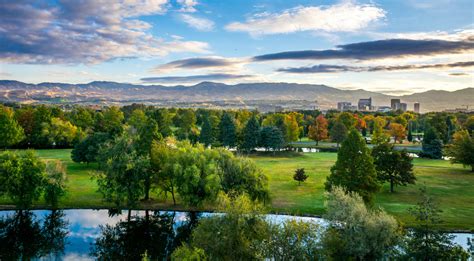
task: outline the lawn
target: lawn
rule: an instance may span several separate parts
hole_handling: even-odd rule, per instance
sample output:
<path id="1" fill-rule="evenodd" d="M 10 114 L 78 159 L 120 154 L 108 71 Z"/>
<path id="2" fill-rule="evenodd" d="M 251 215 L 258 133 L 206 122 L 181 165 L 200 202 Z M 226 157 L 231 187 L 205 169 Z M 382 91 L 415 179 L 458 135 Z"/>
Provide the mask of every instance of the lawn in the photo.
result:
<path id="1" fill-rule="evenodd" d="M 414 223 L 406 211 L 417 202 L 419 194 L 419 187 L 426 186 L 428 193 L 434 197 L 443 211 L 442 216 L 444 222 L 442 228 L 452 230 L 474 230 L 474 174 L 460 165 L 452 165 L 448 161 L 438 160 L 414 159 L 417 184 L 406 187 L 396 187 L 393 194 L 389 192 L 389 187 L 386 183 L 381 192 L 376 195 L 376 206 L 384 209 L 406 225 L 409 226 Z M 272 212 L 305 215 L 320 215 L 324 213 L 324 181 L 337 157 L 337 153 L 310 153 L 304 154 L 285 153 L 274 155 L 257 155 L 251 156 L 268 177 L 272 201 Z M 103 202 L 101 197 L 97 190 L 96 182 L 91 177 L 96 165 L 77 164 L 70 160 L 70 150 L 38 150 L 37 154 L 45 160 L 58 159 L 67 164 L 68 180 L 68 194 L 61 202 L 61 206 L 67 208 L 102 208 L 110 206 Z M 161 208 L 173 208 L 170 198 L 164 200 L 163 195 L 153 195 L 155 201 L 142 207 Z M 300 185 L 291 178 L 296 168 L 304 168 L 309 178 Z M 0 204 L 5 208 L 11 203 L 6 199 L 0 199 Z M 184 206 L 179 205 L 173 209 L 185 209 Z M 42 207 L 42 202 L 37 202 L 37 207 Z"/>

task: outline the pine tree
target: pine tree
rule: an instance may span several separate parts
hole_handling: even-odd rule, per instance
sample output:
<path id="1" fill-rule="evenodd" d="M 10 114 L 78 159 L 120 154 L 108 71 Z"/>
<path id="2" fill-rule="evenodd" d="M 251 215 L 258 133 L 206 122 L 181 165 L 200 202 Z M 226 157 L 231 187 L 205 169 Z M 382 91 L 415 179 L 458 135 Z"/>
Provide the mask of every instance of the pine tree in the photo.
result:
<path id="1" fill-rule="evenodd" d="M 353 129 L 348 136 L 343 142 L 339 150 L 337 160 L 335 164 L 331 169 L 331 173 L 326 180 L 325 187 L 327 191 L 331 190 L 333 186 L 343 186 L 347 191 L 359 193 L 366 203 L 372 202 L 373 194 L 380 189 L 380 185 L 377 181 L 377 177 L 375 167 L 369 150 L 366 145 L 364 140 L 357 130 Z"/>
<path id="2" fill-rule="evenodd" d="M 337 143 L 337 147 L 339 148 L 339 144 L 347 137 L 347 129 L 345 125 L 341 122 L 337 121 L 333 126 L 330 131 L 330 136 L 332 141 Z"/>
<path id="3" fill-rule="evenodd" d="M 248 153 L 249 152 L 257 147 L 258 147 L 260 138 L 260 126 L 258 121 L 255 116 L 252 116 L 248 121 L 246 125 L 243 130 L 243 139 L 240 148 Z"/>
<path id="4" fill-rule="evenodd" d="M 439 137 L 434 128 L 430 126 L 428 126 L 424 133 L 424 136 L 422 142 L 422 151 L 421 156 L 424 157 L 435 159 L 441 159 L 443 155 L 442 153 L 442 149 L 443 145 L 442 141 Z"/>
<path id="5" fill-rule="evenodd" d="M 305 172 L 304 168 L 300 168 L 296 170 L 294 175 L 293 178 L 296 181 L 298 181 L 298 185 L 300 185 L 300 183 L 305 181 L 308 177 L 305 173 Z"/>
<path id="6" fill-rule="evenodd" d="M 232 116 L 228 113 L 224 113 L 219 126 L 220 130 L 220 140 L 223 146 L 228 147 L 234 147 L 236 144 L 236 127 L 235 122 Z"/>
<path id="7" fill-rule="evenodd" d="M 211 123 L 208 117 L 204 117 L 201 129 L 201 132 L 199 137 L 199 141 L 206 146 L 208 146 L 212 144 L 215 140 L 215 138 L 213 135 L 213 131 Z"/>
<path id="8" fill-rule="evenodd" d="M 413 141 L 413 135 L 411 129 L 409 129 L 407 139 L 410 143 L 411 142 Z"/>

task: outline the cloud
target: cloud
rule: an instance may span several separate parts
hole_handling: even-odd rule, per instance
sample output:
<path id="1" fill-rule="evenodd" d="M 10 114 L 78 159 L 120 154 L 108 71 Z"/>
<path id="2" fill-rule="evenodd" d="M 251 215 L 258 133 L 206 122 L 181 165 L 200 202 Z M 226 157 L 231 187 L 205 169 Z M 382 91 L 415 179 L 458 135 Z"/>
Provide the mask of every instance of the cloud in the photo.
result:
<path id="1" fill-rule="evenodd" d="M 470 67 L 474 66 L 474 61 L 469 62 L 461 62 L 446 64 L 436 64 L 414 65 L 383 66 L 374 66 L 362 67 L 342 65 L 332 65 L 322 64 L 316 65 L 309 67 L 299 67 L 281 68 L 276 71 L 282 72 L 295 73 L 326 73 L 349 72 L 367 72 L 388 71 L 411 70 L 422 69 L 453 68 L 466 67 Z"/>
<path id="2" fill-rule="evenodd" d="M 469 76 L 469 74 L 467 73 L 450 73 L 449 76 Z"/>
<path id="3" fill-rule="evenodd" d="M 197 75 L 185 76 L 173 76 L 157 77 L 153 77 L 141 78 L 141 81 L 148 83 L 183 83 L 196 82 L 204 81 L 227 80 L 233 80 L 237 79 L 250 78 L 254 76 L 250 75 L 246 75 L 226 74 L 219 74 L 214 74 Z"/>
<path id="4" fill-rule="evenodd" d="M 194 0 L 177 0 L 177 3 L 181 5 L 181 9 L 178 11 L 185 12 L 196 12 L 195 6 L 198 5 L 198 1 Z"/>
<path id="5" fill-rule="evenodd" d="M 165 72 L 182 69 L 186 70 L 187 69 L 224 69 L 235 66 L 244 62 L 242 59 L 238 59 L 218 57 L 198 57 L 196 58 L 190 58 L 179 60 L 173 61 L 156 67 L 151 71 L 156 72 Z"/>
<path id="6" fill-rule="evenodd" d="M 339 45 L 337 49 L 317 50 L 292 51 L 268 54 L 254 57 L 254 61 L 287 60 L 302 60 L 349 59 L 365 60 L 386 58 L 393 57 L 416 56 L 443 54 L 464 53 L 474 50 L 474 41 L 467 39 L 463 41 L 427 40 L 395 39 L 355 43 L 343 45 Z"/>
<path id="7" fill-rule="evenodd" d="M 196 29 L 200 31 L 212 31 L 214 28 L 214 22 L 208 19 L 200 17 L 198 17 L 188 14 L 181 14 L 180 16 L 181 20 L 189 26 Z"/>
<path id="8" fill-rule="evenodd" d="M 61 63 L 68 64 L 86 64 L 97 63 L 120 58 L 151 57 L 162 56 L 175 52 L 184 52 L 207 53 L 209 48 L 208 43 L 195 41 L 186 41 L 179 39 L 168 40 L 156 37 L 148 32 L 152 25 L 137 18 L 141 16 L 161 14 L 166 13 L 167 0 L 122 0 L 114 2 L 106 0 L 85 0 L 81 1 L 69 0 L 61 0 L 53 3 L 57 4 L 39 4 L 32 1 L 0 1 L 0 43 L 0 61 L 10 63 L 53 64 Z"/>
<path id="9" fill-rule="evenodd" d="M 369 4 L 361 5 L 349 2 L 339 4 L 330 6 L 301 6 L 286 10 L 280 13 L 259 13 L 249 18 L 244 22 L 235 22 L 228 24 L 225 28 L 230 31 L 235 31 L 246 32 L 252 35 L 261 35 L 290 33 L 302 31 L 342 32 L 351 32 L 358 31 L 367 27 L 372 23 L 377 21 L 385 17 L 385 11 L 377 6 Z"/>

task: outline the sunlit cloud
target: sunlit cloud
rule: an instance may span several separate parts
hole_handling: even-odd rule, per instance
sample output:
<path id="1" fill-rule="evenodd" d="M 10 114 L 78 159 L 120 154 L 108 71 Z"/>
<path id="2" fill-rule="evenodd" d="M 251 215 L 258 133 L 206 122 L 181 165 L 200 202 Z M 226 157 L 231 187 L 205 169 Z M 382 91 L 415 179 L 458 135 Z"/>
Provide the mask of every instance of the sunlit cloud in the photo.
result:
<path id="1" fill-rule="evenodd" d="M 182 14 L 179 16 L 181 20 L 189 26 L 189 27 L 194 28 L 200 31 L 212 31 L 214 28 L 214 22 L 206 18 L 194 16 L 195 15 L 186 14 Z"/>

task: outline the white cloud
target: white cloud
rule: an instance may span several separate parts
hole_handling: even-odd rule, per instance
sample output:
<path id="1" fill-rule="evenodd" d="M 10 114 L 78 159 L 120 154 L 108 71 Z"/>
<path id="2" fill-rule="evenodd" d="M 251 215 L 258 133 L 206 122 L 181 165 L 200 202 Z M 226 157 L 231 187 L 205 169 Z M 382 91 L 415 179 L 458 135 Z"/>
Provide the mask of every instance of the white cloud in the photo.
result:
<path id="1" fill-rule="evenodd" d="M 345 2 L 340 4 L 329 6 L 309 6 L 307 7 L 301 6 L 286 10 L 280 13 L 261 13 L 254 15 L 243 22 L 235 22 L 228 24 L 225 28 L 230 31 L 238 31 L 247 32 L 253 35 L 278 34 L 306 31 L 337 32 L 352 32 L 367 28 L 370 24 L 379 20 L 385 17 L 385 11 L 374 5 L 361 5 L 350 2 Z"/>
<path id="2" fill-rule="evenodd" d="M 214 29 L 214 22 L 208 19 L 200 17 L 198 17 L 188 14 L 181 14 L 180 17 L 184 23 L 188 24 L 187 25 L 200 31 L 210 31 Z"/>
<path id="3" fill-rule="evenodd" d="M 181 9 L 178 11 L 185 12 L 196 12 L 195 6 L 198 4 L 198 1 L 194 0 L 177 0 L 177 3 L 181 5 Z"/>

